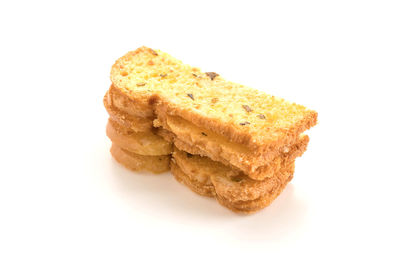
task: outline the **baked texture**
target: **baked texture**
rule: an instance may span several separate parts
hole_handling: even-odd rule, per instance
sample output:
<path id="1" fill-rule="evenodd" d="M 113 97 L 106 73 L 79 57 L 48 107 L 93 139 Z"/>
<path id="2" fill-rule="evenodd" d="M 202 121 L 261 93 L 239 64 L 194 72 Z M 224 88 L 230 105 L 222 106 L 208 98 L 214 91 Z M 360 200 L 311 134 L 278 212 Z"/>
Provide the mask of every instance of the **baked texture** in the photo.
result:
<path id="1" fill-rule="evenodd" d="M 106 134 L 114 142 L 110 150 L 113 157 L 129 169 L 150 171 L 156 173 L 167 171 L 170 167 L 176 179 L 200 195 L 214 197 L 223 205 L 236 212 L 251 213 L 268 206 L 280 193 L 293 176 L 295 158 L 302 155 L 306 149 L 309 139 L 303 132 L 317 123 L 317 113 L 304 107 L 239 84 L 227 81 L 214 72 L 203 73 L 198 69 L 185 64 L 165 53 L 145 47 L 141 47 L 117 60 L 110 71 L 112 84 L 104 98 L 104 104 L 110 116 Z M 173 147 L 172 160 L 170 154 Z"/>
<path id="2" fill-rule="evenodd" d="M 136 132 L 120 125 L 113 120 L 109 119 L 106 129 L 106 133 L 107 135 L 113 143 L 126 150 L 140 155 L 155 156 L 163 155 L 167 155 L 171 154 L 172 150 L 172 144 L 163 139 L 162 137 L 157 135 L 152 132 Z"/>
<path id="3" fill-rule="evenodd" d="M 317 113 L 304 107 L 264 93 L 252 88 L 227 81 L 215 73 L 203 73 L 197 68 L 191 67 L 163 52 L 145 47 L 141 47 L 134 51 L 128 53 L 116 61 L 111 70 L 111 80 L 114 87 L 129 98 L 143 105 L 154 105 L 158 112 L 180 117 L 201 128 L 206 128 L 226 138 L 230 141 L 245 145 L 249 149 L 256 152 L 268 151 L 291 143 L 296 140 L 299 134 L 317 123 Z"/>
<path id="4" fill-rule="evenodd" d="M 253 180 L 246 176 L 241 172 L 227 167 L 220 163 L 212 161 L 208 158 L 189 154 L 185 152 L 175 149 L 173 155 L 171 162 L 171 170 L 176 179 L 187 186 L 196 193 L 207 196 L 214 196 L 223 205 L 236 212 L 250 213 L 261 209 L 269 205 L 280 193 L 293 176 L 294 170 L 294 160 L 286 160 L 278 172 L 272 177 L 261 181 Z"/>
<path id="5" fill-rule="evenodd" d="M 280 166 L 280 161 L 290 153 L 294 158 L 303 154 L 307 147 L 309 140 L 308 135 L 300 135 L 295 142 L 263 154 L 257 156 L 246 147 L 239 144 L 230 142 L 223 137 L 212 132 L 206 129 L 202 129 L 195 126 L 182 118 L 175 116 L 170 116 L 161 114 L 154 122 L 156 126 L 160 126 L 165 129 L 160 131 L 160 135 L 164 137 L 167 141 L 171 141 L 180 149 L 189 153 L 210 157 L 212 160 L 220 162 L 228 166 L 237 168 L 241 170 L 247 175 L 254 179 L 262 180 L 267 177 L 271 177 Z M 296 152 L 290 152 L 293 148 Z"/>
<path id="6" fill-rule="evenodd" d="M 111 155 L 113 156 L 115 160 L 127 168 L 134 171 L 147 171 L 155 173 L 161 173 L 169 170 L 170 155 L 154 156 L 146 156 L 133 153 L 123 149 L 113 143 L 110 150 Z"/>
<path id="7" fill-rule="evenodd" d="M 293 164 L 293 170 L 290 169 L 283 173 L 278 177 L 281 179 L 281 183 L 279 184 L 269 192 L 263 196 L 257 199 L 248 201 L 242 201 L 232 202 L 225 199 L 224 197 L 217 195 L 216 198 L 219 203 L 224 206 L 235 212 L 240 213 L 250 214 L 258 211 L 270 205 L 280 194 L 289 182 L 292 180 L 294 171 L 294 162 Z"/>
<path id="8" fill-rule="evenodd" d="M 114 107 L 121 111 L 134 116 L 145 118 L 154 118 L 153 106 L 147 103 L 143 103 L 140 99 L 136 99 L 133 97 L 129 97 L 117 89 L 112 85 L 111 85 L 108 92 L 109 97 L 111 102 Z"/>
<path id="9" fill-rule="evenodd" d="M 103 103 L 111 119 L 119 124 L 132 130 L 137 132 L 141 132 L 152 131 L 153 127 L 153 117 L 141 117 L 137 115 L 133 115 L 123 111 L 119 109 L 114 106 L 112 98 L 109 91 L 108 91 L 103 99 Z"/>
<path id="10" fill-rule="evenodd" d="M 185 185 L 193 191 L 198 194 L 203 196 L 214 197 L 216 196 L 215 189 L 212 183 L 208 177 L 203 178 L 205 179 L 197 178 L 191 178 L 183 172 L 177 164 L 172 160 L 171 161 L 170 165 L 171 171 L 176 180 Z"/>

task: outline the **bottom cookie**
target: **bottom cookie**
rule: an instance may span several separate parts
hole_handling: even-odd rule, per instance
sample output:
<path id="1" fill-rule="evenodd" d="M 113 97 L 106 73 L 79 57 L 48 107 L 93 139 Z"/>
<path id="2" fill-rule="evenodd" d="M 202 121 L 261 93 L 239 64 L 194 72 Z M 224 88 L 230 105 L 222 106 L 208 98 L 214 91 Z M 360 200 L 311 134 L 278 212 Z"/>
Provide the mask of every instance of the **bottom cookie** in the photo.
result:
<path id="1" fill-rule="evenodd" d="M 111 155 L 113 156 L 115 160 L 127 168 L 134 171 L 147 171 L 155 173 L 161 173 L 169 170 L 170 155 L 152 156 L 148 156 L 136 154 L 123 149 L 113 143 L 110 150 Z"/>
<path id="2" fill-rule="evenodd" d="M 203 196 L 215 197 L 219 203 L 235 212 L 246 213 L 252 213 L 266 207 L 280 194 L 287 184 L 293 178 L 294 168 L 294 160 L 285 160 L 283 166 L 273 177 L 258 181 L 251 179 L 243 174 L 224 165 L 208 158 L 194 155 L 175 149 L 171 163 L 171 170 L 176 179 L 187 186 L 193 191 Z"/>
<path id="3" fill-rule="evenodd" d="M 136 154 L 148 156 L 156 156 L 167 155 L 171 154 L 172 150 L 172 144 L 164 140 L 161 136 L 157 135 L 150 131 L 144 132 L 135 132 L 122 126 L 115 122 L 109 119 L 106 129 L 106 134 L 114 144 L 118 145 L 122 149 L 132 152 Z"/>
<path id="4" fill-rule="evenodd" d="M 253 213 L 270 205 L 280 194 L 293 177 L 293 174 L 288 177 L 286 181 L 284 181 L 271 191 L 257 199 L 249 201 L 243 201 L 231 202 L 221 196 L 216 195 L 216 198 L 220 204 L 230 209 L 235 212 L 245 213 L 250 214 L 248 213 Z"/>
<path id="5" fill-rule="evenodd" d="M 192 179 L 182 171 L 179 167 L 174 161 L 175 160 L 171 160 L 170 166 L 171 168 L 171 172 L 175 178 L 176 180 L 190 188 L 194 192 L 204 196 L 212 197 L 216 197 L 215 189 L 213 185 L 210 180 L 206 179 L 204 180 Z"/>

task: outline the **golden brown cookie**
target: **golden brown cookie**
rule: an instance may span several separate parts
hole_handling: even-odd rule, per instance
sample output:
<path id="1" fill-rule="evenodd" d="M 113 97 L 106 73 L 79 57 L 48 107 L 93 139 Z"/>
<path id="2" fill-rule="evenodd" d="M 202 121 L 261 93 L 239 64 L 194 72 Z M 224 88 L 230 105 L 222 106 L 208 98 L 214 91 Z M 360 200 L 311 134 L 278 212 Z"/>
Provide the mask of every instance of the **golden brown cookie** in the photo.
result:
<path id="1" fill-rule="evenodd" d="M 301 133 L 315 125 L 317 121 L 317 113 L 305 107 L 265 93 L 258 90 L 225 80 L 215 72 L 202 72 L 197 68 L 184 64 L 166 53 L 145 47 L 141 47 L 119 58 L 112 67 L 110 75 L 113 87 L 128 98 L 140 105 L 154 105 L 157 115 L 161 114 L 179 117 L 202 129 L 206 129 L 226 138 L 228 141 L 243 145 L 256 154 L 263 154 L 282 147 L 295 141 Z"/>
<path id="2" fill-rule="evenodd" d="M 148 155 L 152 156 L 167 155 L 172 152 L 172 144 L 163 139 L 162 137 L 157 135 L 150 131 L 148 132 L 136 132 L 126 128 L 111 120 L 109 120 L 107 124 L 106 131 L 107 135 L 113 143 L 126 150 L 140 155 Z"/>
<path id="3" fill-rule="evenodd" d="M 147 171 L 155 173 L 161 173 L 169 170 L 170 155 L 156 156 L 145 156 L 136 154 L 123 149 L 114 144 L 112 144 L 110 151 L 115 160 L 129 169 L 135 171 Z"/>
<path id="4" fill-rule="evenodd" d="M 135 115 L 129 114 L 118 109 L 112 104 L 112 100 L 108 91 L 103 99 L 103 103 L 111 119 L 115 122 L 119 123 L 120 125 L 130 129 L 137 132 L 141 132 L 152 131 L 153 127 L 153 118 L 147 117 L 142 117 Z"/>
<path id="5" fill-rule="evenodd" d="M 188 135 L 179 137 L 173 133 L 165 129 L 159 129 L 158 134 L 168 141 L 173 143 L 178 149 L 189 153 L 208 157 L 215 161 L 220 162 L 233 169 L 241 170 L 252 179 L 261 180 L 273 176 L 276 171 L 280 168 L 284 159 L 291 160 L 302 155 L 305 152 L 310 138 L 306 135 L 300 135 L 296 142 L 290 145 L 284 147 L 280 150 L 270 154 L 275 154 L 275 157 L 266 164 L 257 166 L 260 161 L 256 163 L 252 157 L 247 154 L 246 150 L 237 149 L 235 143 L 225 142 L 221 141 L 217 138 L 213 137 L 213 133 L 203 134 L 199 131 L 196 131 L 198 135 L 194 135 L 195 129 L 188 127 L 181 128 L 186 131 L 187 131 Z"/>
<path id="6" fill-rule="evenodd" d="M 294 170 L 294 159 L 291 160 L 285 159 L 280 169 L 275 173 L 273 177 L 262 180 L 254 180 L 245 175 L 239 170 L 232 169 L 218 162 L 213 161 L 209 158 L 191 154 L 175 149 L 171 163 L 171 169 L 175 177 L 182 183 L 186 185 L 193 191 L 202 195 L 215 196 L 220 203 L 225 206 L 236 212 L 250 213 L 268 206 L 280 193 L 293 176 Z"/>
<path id="7" fill-rule="evenodd" d="M 215 197 L 215 190 L 213 185 L 209 179 L 210 178 L 203 178 L 205 179 L 197 178 L 191 178 L 184 173 L 177 165 L 172 159 L 170 164 L 171 170 L 171 172 L 174 176 L 176 180 L 190 188 L 190 189 L 198 194 L 205 196 L 211 197 Z"/>

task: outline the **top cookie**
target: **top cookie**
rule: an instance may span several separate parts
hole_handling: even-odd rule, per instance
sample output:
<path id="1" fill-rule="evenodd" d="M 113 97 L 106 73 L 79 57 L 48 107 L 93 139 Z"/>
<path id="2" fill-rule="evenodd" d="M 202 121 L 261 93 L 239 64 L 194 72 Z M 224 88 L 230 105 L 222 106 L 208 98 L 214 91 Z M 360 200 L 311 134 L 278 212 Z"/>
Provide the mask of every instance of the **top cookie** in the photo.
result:
<path id="1" fill-rule="evenodd" d="M 163 112 L 169 115 L 177 115 L 200 127 L 206 128 L 225 137 L 230 141 L 245 145 L 252 151 L 267 146 L 281 146 L 295 141 L 300 133 L 315 125 L 317 121 L 317 113 L 303 106 L 292 103 L 249 87 L 227 81 L 216 73 L 212 72 L 203 73 L 198 69 L 185 64 L 163 52 L 145 47 L 141 47 L 134 51 L 128 53 L 116 61 L 111 70 L 111 79 L 113 86 L 130 98 L 156 107 L 158 112 Z"/>

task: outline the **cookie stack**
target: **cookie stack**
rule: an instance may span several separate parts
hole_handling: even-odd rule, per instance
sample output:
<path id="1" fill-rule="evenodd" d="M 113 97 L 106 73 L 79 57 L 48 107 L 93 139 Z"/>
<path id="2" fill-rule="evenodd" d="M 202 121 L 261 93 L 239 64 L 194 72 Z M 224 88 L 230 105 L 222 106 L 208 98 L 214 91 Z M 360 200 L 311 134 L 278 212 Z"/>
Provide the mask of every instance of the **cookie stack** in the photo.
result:
<path id="1" fill-rule="evenodd" d="M 111 153 L 114 158 L 120 163 L 131 170 L 138 171 L 144 170 L 156 173 L 164 172 L 169 170 L 170 159 L 172 150 L 172 144 L 161 137 L 155 134 L 156 130 L 152 124 L 154 116 L 151 107 L 147 105 L 140 105 L 131 101 L 130 99 L 119 92 L 112 86 L 111 86 L 104 98 L 104 104 L 106 109 L 110 116 L 106 128 L 106 133 L 112 142 Z"/>
<path id="2" fill-rule="evenodd" d="M 257 90 L 224 80 L 215 72 L 202 73 L 198 68 L 191 67 L 163 52 L 141 47 L 135 51 L 130 52 L 116 61 L 112 68 L 111 75 L 112 86 L 106 95 L 104 102 L 110 115 L 110 119 L 107 128 L 107 134 L 113 142 L 111 152 L 117 161 L 134 170 L 165 171 L 169 164 L 176 179 L 201 195 L 214 197 L 223 205 L 236 212 L 251 213 L 269 205 L 280 193 L 293 176 L 295 159 L 303 154 L 310 138 L 302 133 L 317 123 L 317 113 L 304 107 L 264 93 Z M 168 154 L 173 154 L 170 162 Z"/>

